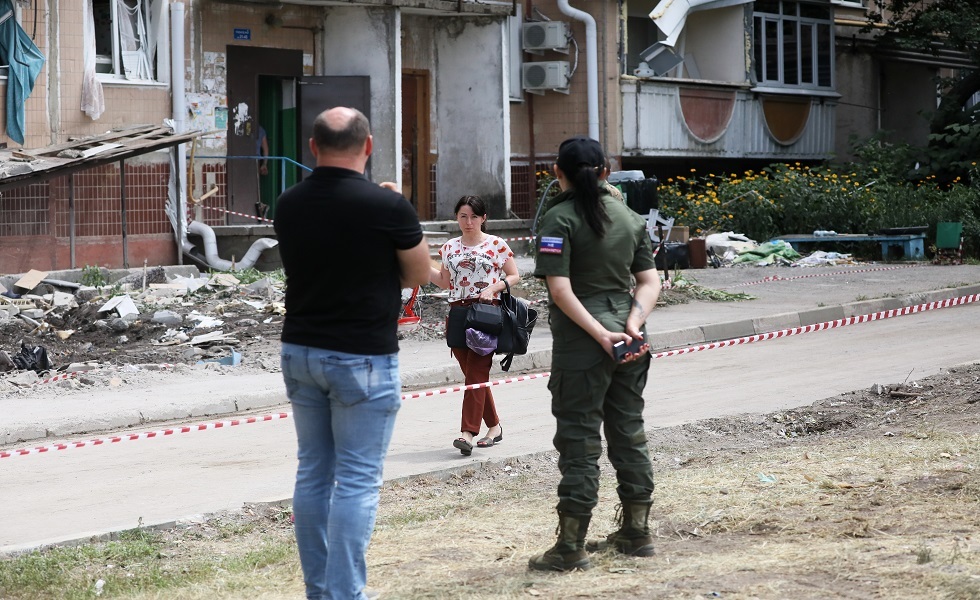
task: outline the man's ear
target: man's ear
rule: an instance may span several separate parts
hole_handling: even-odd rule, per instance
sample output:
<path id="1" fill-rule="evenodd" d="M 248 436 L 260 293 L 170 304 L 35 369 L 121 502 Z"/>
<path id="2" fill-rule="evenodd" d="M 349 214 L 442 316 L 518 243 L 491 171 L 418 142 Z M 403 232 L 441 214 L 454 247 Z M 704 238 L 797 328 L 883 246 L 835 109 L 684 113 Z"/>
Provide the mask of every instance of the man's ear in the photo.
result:
<path id="1" fill-rule="evenodd" d="M 373 150 L 373 135 L 368 135 L 365 145 L 365 156 L 370 156 Z"/>
<path id="2" fill-rule="evenodd" d="M 315 143 L 313 137 L 309 138 L 309 145 L 311 152 L 313 155 L 314 159 L 318 158 L 318 149 Z"/>

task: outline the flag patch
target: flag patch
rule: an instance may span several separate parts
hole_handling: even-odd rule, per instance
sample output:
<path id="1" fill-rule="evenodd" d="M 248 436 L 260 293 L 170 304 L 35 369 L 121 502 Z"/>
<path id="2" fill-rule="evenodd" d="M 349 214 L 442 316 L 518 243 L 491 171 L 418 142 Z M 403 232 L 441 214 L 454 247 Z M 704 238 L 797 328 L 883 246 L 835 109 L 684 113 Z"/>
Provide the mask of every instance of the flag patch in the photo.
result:
<path id="1" fill-rule="evenodd" d="M 563 238 L 559 237 L 541 237 L 539 248 L 539 252 L 550 254 L 561 254 L 563 249 Z"/>

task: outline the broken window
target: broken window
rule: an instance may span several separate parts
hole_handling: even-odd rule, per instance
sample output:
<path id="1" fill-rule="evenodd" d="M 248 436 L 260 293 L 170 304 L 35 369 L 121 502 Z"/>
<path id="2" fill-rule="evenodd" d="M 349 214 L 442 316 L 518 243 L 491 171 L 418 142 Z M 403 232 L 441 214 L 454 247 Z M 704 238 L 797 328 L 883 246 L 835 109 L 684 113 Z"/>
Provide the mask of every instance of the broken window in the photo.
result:
<path id="1" fill-rule="evenodd" d="M 833 51 L 834 45 L 831 7 L 825 3 L 814 3 L 785 0 L 756 1 L 754 6 L 753 51 L 754 72 L 758 85 L 833 89 Z"/>
<path id="2" fill-rule="evenodd" d="M 165 24 L 162 11 L 165 0 L 91 0 L 95 36 L 96 72 L 106 78 L 120 78 L 129 80 L 158 81 L 157 42 Z"/>

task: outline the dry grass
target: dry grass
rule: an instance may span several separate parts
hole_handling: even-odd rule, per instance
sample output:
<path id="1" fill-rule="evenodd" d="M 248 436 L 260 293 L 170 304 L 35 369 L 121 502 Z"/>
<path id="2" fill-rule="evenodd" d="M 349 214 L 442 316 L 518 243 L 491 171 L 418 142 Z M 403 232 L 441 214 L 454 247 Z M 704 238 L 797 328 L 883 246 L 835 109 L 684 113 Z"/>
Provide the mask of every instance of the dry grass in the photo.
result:
<path id="1" fill-rule="evenodd" d="M 527 558 L 553 543 L 555 478 L 540 460 L 513 466 L 510 474 L 492 467 L 491 483 L 468 484 L 465 477 L 436 485 L 419 482 L 396 491 L 402 505 L 410 500 L 415 514 L 427 517 L 407 521 L 390 497 L 371 548 L 371 578 L 396 598 L 512 598 L 530 595 L 546 598 L 927 598 L 980 599 L 980 488 L 975 471 L 980 462 L 980 436 L 936 435 L 926 440 L 882 444 L 872 440 L 846 439 L 701 459 L 659 473 L 654 513 L 659 556 L 649 559 L 628 558 L 611 552 L 595 555 L 593 571 L 568 574 L 543 574 L 526 571 Z M 591 531 L 600 536 L 613 527 L 614 480 L 607 477 Z M 930 561 L 920 560 L 927 549 Z"/>

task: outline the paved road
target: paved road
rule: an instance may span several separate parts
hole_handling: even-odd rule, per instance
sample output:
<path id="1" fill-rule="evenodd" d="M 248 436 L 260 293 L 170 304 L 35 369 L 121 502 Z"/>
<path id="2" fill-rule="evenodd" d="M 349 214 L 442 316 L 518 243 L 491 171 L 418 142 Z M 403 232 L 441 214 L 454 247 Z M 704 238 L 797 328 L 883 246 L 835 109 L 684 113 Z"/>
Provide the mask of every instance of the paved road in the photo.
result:
<path id="1" fill-rule="evenodd" d="M 197 433 L 6 459 L 0 465 L 0 505 L 5 507 L 4 525 L 0 529 L 0 553 L 132 527 L 160 523 L 195 514 L 240 507 L 242 503 L 290 498 L 296 448 L 290 419 Z M 707 417 L 798 407 L 846 391 L 927 376 L 959 363 L 976 360 L 975 325 L 980 319 L 980 305 L 964 306 L 758 343 L 655 360 L 646 393 L 648 425 L 661 428 Z M 545 378 L 495 387 L 505 432 L 505 442 L 490 450 L 476 450 L 471 457 L 462 457 L 450 445 L 458 426 L 458 393 L 406 401 L 398 420 L 386 470 L 386 480 L 491 461 L 498 464 L 508 458 L 550 450 L 554 428 Z"/>

